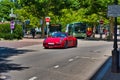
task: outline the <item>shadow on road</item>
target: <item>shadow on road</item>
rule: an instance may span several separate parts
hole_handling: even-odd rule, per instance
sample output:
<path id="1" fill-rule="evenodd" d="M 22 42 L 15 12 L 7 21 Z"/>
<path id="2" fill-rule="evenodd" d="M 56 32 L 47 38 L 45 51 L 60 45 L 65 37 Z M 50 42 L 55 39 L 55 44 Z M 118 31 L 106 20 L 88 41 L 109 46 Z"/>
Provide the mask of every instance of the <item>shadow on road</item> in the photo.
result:
<path id="1" fill-rule="evenodd" d="M 0 47 L 0 73 L 6 73 L 13 70 L 19 70 L 17 71 L 27 69 L 30 67 L 25 67 L 20 64 L 12 63 L 9 62 L 11 61 L 6 59 L 12 56 L 17 56 L 21 54 L 25 54 L 27 52 L 32 52 L 32 50 L 18 50 L 14 48 L 2 47 Z"/>

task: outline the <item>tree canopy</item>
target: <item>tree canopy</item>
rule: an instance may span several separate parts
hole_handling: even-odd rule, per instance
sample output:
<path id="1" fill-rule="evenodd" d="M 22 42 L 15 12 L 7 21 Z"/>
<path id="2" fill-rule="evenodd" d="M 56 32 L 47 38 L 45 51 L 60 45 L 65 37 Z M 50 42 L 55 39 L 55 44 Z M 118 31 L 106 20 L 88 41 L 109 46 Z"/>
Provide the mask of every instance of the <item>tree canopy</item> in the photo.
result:
<path id="1" fill-rule="evenodd" d="M 44 30 L 45 22 L 45 17 L 48 16 L 51 18 L 51 23 L 61 23 L 65 29 L 65 25 L 72 22 L 76 22 L 79 21 L 88 23 L 92 25 L 97 24 L 98 24 L 100 19 L 102 18 L 104 20 L 105 24 L 108 24 L 109 20 L 109 18 L 107 16 L 107 6 L 111 4 L 113 4 L 113 0 L 17 0 L 17 2 L 9 2 L 9 0 L 2 0 L 0 3 L 0 20 L 4 19 L 9 21 L 9 16 L 11 7 L 12 8 L 14 8 L 14 13 L 17 14 L 17 19 L 21 20 L 23 22 L 28 19 L 30 19 L 30 25 L 35 26 L 37 25 L 38 26 L 42 27 L 42 30 Z M 44 25 L 40 25 L 40 21 L 42 18 L 43 22 Z"/>
<path id="2" fill-rule="evenodd" d="M 6 20 L 10 20 L 10 17 L 9 16 L 11 8 L 15 8 L 14 5 L 14 3 L 8 1 L 8 0 L 4 0 L 0 2 L 0 21 L 1 21 L 5 19 Z"/>

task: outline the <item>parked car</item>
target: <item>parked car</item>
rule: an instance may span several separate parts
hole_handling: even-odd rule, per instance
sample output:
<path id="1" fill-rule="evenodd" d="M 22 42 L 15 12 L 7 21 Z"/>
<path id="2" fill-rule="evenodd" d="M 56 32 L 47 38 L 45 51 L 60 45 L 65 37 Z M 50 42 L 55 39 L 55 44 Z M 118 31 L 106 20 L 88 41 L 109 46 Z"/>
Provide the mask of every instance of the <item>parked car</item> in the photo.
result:
<path id="1" fill-rule="evenodd" d="M 66 33 L 60 32 L 54 32 L 51 34 L 52 35 L 44 39 L 43 43 L 43 47 L 46 48 L 64 48 L 73 47 L 77 47 L 77 38 L 76 38 L 72 36 L 70 36 Z"/>

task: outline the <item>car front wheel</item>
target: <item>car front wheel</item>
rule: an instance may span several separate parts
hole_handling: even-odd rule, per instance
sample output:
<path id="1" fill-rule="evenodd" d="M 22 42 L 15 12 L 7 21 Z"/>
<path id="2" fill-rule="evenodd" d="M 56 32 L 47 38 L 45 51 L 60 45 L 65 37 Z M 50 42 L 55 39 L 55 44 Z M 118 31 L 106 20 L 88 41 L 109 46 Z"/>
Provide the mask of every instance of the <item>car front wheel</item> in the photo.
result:
<path id="1" fill-rule="evenodd" d="M 65 41 L 64 48 L 65 50 L 68 46 L 68 42 L 66 41 Z"/>

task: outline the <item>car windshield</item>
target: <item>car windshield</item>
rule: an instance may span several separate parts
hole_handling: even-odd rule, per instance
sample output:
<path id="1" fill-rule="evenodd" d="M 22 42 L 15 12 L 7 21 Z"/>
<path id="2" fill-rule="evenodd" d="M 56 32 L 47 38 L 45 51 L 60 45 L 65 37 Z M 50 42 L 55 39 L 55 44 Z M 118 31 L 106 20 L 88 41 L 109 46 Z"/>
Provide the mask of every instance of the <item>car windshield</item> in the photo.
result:
<path id="1" fill-rule="evenodd" d="M 86 29 L 86 25 L 81 23 L 76 23 L 74 24 L 75 28 L 75 32 L 77 33 L 81 33 L 79 32 L 85 33 Z"/>
<path id="2" fill-rule="evenodd" d="M 64 33 L 59 33 L 55 32 L 50 35 L 53 37 L 66 37 L 68 35 Z"/>

